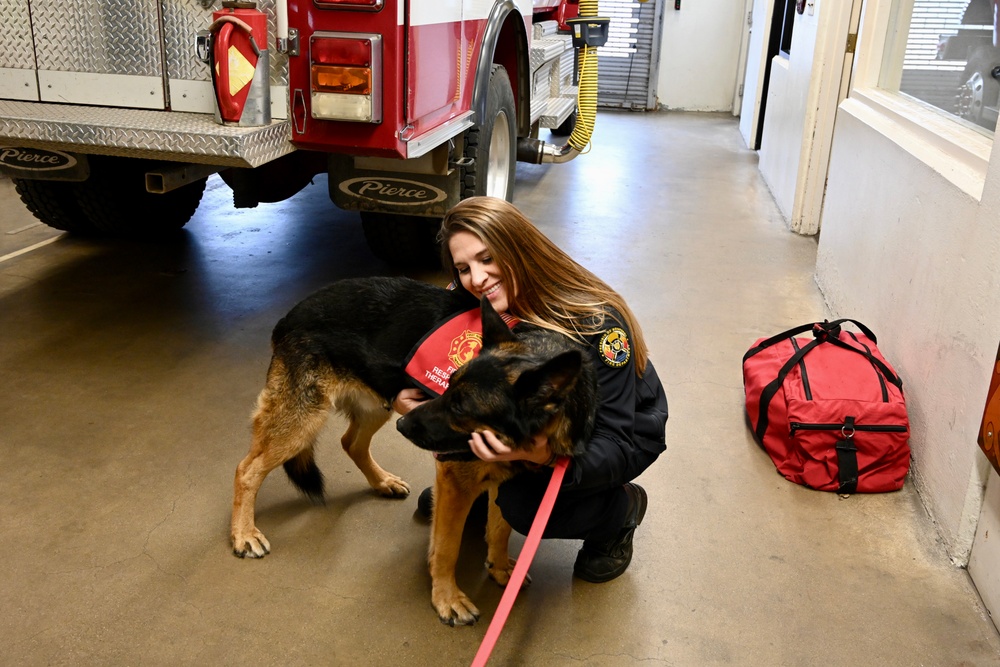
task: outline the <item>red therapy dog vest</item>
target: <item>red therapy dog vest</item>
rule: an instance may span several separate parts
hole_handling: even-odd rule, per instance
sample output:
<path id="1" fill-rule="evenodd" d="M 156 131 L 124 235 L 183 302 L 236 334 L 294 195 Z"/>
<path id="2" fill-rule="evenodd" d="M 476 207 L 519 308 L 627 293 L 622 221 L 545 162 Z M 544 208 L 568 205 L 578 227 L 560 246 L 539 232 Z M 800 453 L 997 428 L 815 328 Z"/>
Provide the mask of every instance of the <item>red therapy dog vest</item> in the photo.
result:
<path id="1" fill-rule="evenodd" d="M 451 316 L 438 325 L 422 338 L 410 353 L 405 363 L 404 370 L 421 388 L 435 396 L 440 396 L 448 387 L 450 377 L 454 371 L 478 355 L 482 347 L 482 324 L 480 307 Z M 518 323 L 518 319 L 506 314 L 501 314 L 504 321 L 511 327 Z"/>

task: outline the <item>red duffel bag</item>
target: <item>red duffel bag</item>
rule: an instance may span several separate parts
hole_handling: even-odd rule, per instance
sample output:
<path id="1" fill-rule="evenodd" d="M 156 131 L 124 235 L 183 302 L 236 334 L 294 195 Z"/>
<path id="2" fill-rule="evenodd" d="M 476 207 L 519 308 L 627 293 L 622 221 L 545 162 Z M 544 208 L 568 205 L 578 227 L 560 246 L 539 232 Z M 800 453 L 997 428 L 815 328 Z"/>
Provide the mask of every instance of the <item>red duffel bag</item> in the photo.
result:
<path id="1" fill-rule="evenodd" d="M 767 339 L 759 339 L 744 356 L 743 369 L 747 416 L 756 438 L 785 479 L 814 489 L 848 494 L 858 492 L 883 492 L 900 489 L 910 466 L 909 426 L 901 380 L 877 348 L 875 335 L 863 324 L 846 318 L 831 322 L 805 324 Z M 862 333 L 841 330 L 844 322 L 852 322 Z M 813 339 L 794 337 L 811 330 Z"/>

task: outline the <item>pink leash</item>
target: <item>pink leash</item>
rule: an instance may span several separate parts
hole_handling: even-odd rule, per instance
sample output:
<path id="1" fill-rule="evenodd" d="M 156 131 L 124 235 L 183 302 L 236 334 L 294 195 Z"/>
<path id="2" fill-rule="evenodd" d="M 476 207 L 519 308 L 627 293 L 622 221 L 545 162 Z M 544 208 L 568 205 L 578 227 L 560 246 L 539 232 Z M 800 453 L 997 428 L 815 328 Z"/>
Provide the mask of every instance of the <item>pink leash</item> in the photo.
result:
<path id="1" fill-rule="evenodd" d="M 517 559 L 511 578 L 506 587 L 496 611 L 472 664 L 472 667 L 485 667 L 514 603 L 534 556 L 551 513 L 569 461 L 569 457 L 559 457 L 555 463 L 552 475 L 523 546 Z"/>

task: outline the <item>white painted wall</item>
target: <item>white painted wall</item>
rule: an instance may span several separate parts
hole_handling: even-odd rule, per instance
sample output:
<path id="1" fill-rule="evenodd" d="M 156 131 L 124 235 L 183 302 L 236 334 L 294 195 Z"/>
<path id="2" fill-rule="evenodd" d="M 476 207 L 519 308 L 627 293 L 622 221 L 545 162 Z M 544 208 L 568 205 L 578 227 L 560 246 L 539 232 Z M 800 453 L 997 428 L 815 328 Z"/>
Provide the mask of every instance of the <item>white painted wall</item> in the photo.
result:
<path id="1" fill-rule="evenodd" d="M 976 441 L 1000 334 L 1000 205 L 1000 152 L 994 150 L 981 199 L 963 189 L 933 153 L 921 150 L 921 141 L 898 123 L 877 116 L 859 102 L 849 99 L 841 107 L 835 132 L 817 261 L 817 280 L 834 315 L 858 318 L 878 333 L 880 346 L 904 379 L 912 430 L 913 479 L 955 562 L 966 564 L 982 502 L 983 486 L 989 466 Z"/>
<path id="2" fill-rule="evenodd" d="M 658 103 L 667 109 L 699 111 L 732 111 L 742 34 L 745 25 L 744 0 L 682 0 L 681 10 L 674 10 L 674 0 L 655 0 L 663 3 L 663 28 L 657 87 Z"/>

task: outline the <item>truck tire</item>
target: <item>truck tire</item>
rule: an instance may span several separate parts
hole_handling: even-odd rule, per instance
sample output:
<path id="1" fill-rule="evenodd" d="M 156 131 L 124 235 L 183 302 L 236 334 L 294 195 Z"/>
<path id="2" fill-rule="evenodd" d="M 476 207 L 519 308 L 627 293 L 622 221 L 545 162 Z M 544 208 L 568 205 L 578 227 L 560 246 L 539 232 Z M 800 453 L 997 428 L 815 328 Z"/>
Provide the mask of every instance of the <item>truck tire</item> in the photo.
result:
<path id="1" fill-rule="evenodd" d="M 180 230 L 195 212 L 203 194 L 207 178 L 200 179 L 164 194 L 151 193 L 146 190 L 145 173 L 152 165 L 151 161 L 101 156 L 90 156 L 91 175 L 87 181 L 74 184 L 77 202 L 91 224 L 98 231 L 107 235 L 137 238 L 156 238 L 168 236 Z"/>
<path id="2" fill-rule="evenodd" d="M 515 103 L 508 75 L 502 65 L 493 65 L 487 95 L 486 116 L 481 123 L 467 130 L 464 139 L 464 156 L 471 159 L 460 171 L 462 200 L 480 194 L 512 200 L 515 175 L 516 151 Z M 424 217 L 363 212 L 361 216 L 363 229 L 368 246 L 377 257 L 393 265 L 428 268 L 439 267 L 440 251 L 436 238 L 441 220 Z"/>
<path id="3" fill-rule="evenodd" d="M 551 134 L 558 136 L 570 136 L 576 127 L 578 116 L 578 111 L 575 109 L 558 127 L 551 130 Z"/>
<path id="4" fill-rule="evenodd" d="M 515 177 L 516 151 L 515 103 L 508 74 L 503 66 L 494 64 L 492 68 L 487 94 L 486 117 L 477 125 L 466 131 L 464 156 L 473 159 L 463 168 L 462 179 L 463 184 L 462 199 L 473 196 L 488 195 L 512 201 Z"/>
<path id="5" fill-rule="evenodd" d="M 48 181 L 14 178 L 12 181 L 21 200 L 32 214 L 43 223 L 56 229 L 82 235 L 95 234 L 97 230 L 85 215 L 77 203 L 72 183 L 63 181 Z"/>
<path id="6" fill-rule="evenodd" d="M 440 225 L 440 219 L 417 216 L 361 212 L 362 227 L 368 247 L 375 256 L 389 264 L 396 266 L 419 268 L 440 268 L 440 253 L 436 238 Z"/>

